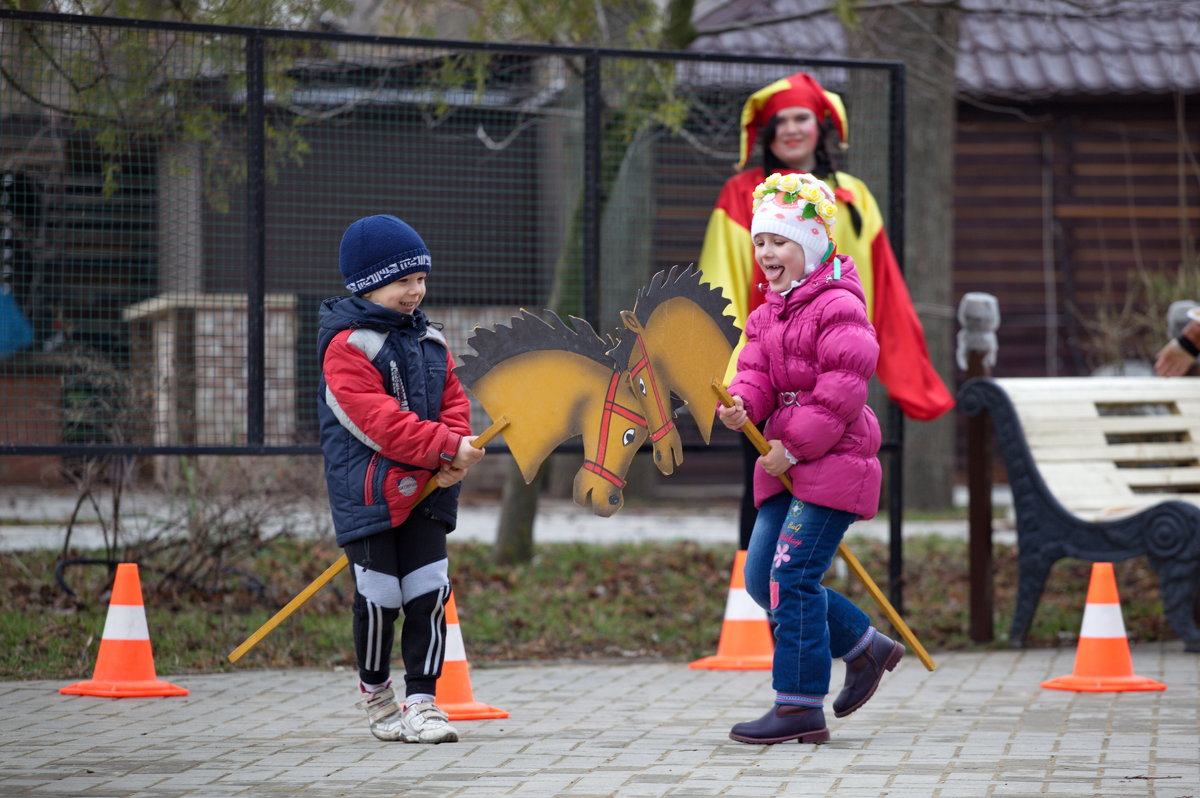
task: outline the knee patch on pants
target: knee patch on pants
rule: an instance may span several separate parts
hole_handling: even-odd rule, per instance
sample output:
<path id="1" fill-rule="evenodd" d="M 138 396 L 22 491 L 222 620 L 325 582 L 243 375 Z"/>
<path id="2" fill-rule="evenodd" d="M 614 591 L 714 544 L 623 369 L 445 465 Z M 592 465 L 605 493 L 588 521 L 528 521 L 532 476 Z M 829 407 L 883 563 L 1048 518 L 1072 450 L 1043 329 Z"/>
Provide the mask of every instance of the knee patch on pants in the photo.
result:
<path id="1" fill-rule="evenodd" d="M 448 570 L 448 561 L 444 558 L 416 569 L 398 578 L 394 576 L 364 568 L 357 565 L 353 566 L 355 581 L 358 593 L 374 604 L 391 609 L 399 609 L 418 597 L 439 591 L 449 585 Z"/>
<path id="2" fill-rule="evenodd" d="M 384 608 L 399 610 L 403 604 L 402 582 L 394 576 L 380 572 L 367 569 L 355 564 L 353 570 L 357 592 L 370 602 Z"/>

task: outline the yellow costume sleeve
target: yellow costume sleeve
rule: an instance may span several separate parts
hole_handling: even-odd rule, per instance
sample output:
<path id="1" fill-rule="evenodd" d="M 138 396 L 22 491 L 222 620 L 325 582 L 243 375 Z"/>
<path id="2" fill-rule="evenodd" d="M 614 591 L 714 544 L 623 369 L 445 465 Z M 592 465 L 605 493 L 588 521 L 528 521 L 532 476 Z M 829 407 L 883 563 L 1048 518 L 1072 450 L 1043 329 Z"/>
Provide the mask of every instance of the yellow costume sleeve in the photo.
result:
<path id="1" fill-rule="evenodd" d="M 732 315 L 739 329 L 744 331 L 747 317 L 752 309 L 762 302 L 762 293 L 755 288 L 755 284 L 762 281 L 753 258 L 753 246 L 749 229 L 752 211 L 751 194 L 754 188 L 762 179 L 762 169 L 752 169 L 738 173 L 725 183 L 718 198 L 708 224 L 699 262 L 703 280 L 720 289 L 730 304 L 727 315 Z M 745 340 L 743 334 L 731 357 L 725 380 L 728 385 L 736 372 L 736 362 Z"/>
<path id="2" fill-rule="evenodd" d="M 700 258 L 699 265 L 704 281 L 721 290 L 725 298 L 731 302 L 725 313 L 733 317 L 738 328 L 744 331 L 748 310 L 751 282 L 755 268 L 752 254 L 753 248 L 749 231 L 744 227 L 732 221 L 723 208 L 717 207 L 710 217 Z M 736 372 L 737 357 L 746 341 L 743 333 L 733 351 L 724 380 L 728 386 Z"/>

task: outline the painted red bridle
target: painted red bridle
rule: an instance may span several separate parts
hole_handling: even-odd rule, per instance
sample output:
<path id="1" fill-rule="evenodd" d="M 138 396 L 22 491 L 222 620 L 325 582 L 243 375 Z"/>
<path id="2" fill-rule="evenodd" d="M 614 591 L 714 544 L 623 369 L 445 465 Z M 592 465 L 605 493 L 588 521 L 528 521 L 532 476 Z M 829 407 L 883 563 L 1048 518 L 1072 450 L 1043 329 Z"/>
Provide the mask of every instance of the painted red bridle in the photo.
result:
<path id="1" fill-rule="evenodd" d="M 652 397 L 653 402 L 658 411 L 660 417 L 664 420 L 662 425 L 649 433 L 649 439 L 652 444 L 656 443 L 675 429 L 675 424 L 673 418 L 660 393 L 656 378 L 652 369 L 642 334 L 637 334 L 636 338 L 641 354 L 641 359 L 629 369 L 629 377 L 632 390 L 637 393 L 636 379 L 644 371 L 647 376 L 645 380 L 649 387 L 648 396 Z"/>
<path id="2" fill-rule="evenodd" d="M 609 433 L 613 415 L 615 414 L 645 429 L 648 425 L 644 418 L 625 407 L 616 403 L 615 397 L 621 375 L 621 371 L 614 371 L 608 387 L 602 413 L 596 459 L 590 460 L 585 458 L 583 469 L 600 476 L 622 490 L 627 483 L 620 476 L 604 467 Z"/>

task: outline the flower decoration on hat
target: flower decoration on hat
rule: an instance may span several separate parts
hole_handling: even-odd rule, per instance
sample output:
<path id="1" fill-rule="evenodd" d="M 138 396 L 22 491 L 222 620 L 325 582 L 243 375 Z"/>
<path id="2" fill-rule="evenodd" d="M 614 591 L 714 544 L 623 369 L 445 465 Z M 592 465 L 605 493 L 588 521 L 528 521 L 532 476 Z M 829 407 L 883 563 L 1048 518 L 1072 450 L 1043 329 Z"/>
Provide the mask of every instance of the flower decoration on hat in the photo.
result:
<path id="1" fill-rule="evenodd" d="M 770 201 L 784 208 L 797 209 L 797 218 L 818 220 L 830 231 L 836 220 L 837 208 L 835 195 L 823 182 L 809 174 L 787 174 L 774 173 L 756 187 L 753 193 L 753 208 L 756 212 L 764 202 Z"/>
<path id="2" fill-rule="evenodd" d="M 836 252 L 836 245 L 832 235 L 837 213 L 836 194 L 827 184 L 810 174 L 804 173 L 781 174 L 773 173 L 753 190 L 753 215 L 750 234 L 771 233 L 784 236 L 799 244 L 804 249 L 806 273 L 832 258 Z M 835 264 L 835 273 L 840 277 L 840 267 Z"/>

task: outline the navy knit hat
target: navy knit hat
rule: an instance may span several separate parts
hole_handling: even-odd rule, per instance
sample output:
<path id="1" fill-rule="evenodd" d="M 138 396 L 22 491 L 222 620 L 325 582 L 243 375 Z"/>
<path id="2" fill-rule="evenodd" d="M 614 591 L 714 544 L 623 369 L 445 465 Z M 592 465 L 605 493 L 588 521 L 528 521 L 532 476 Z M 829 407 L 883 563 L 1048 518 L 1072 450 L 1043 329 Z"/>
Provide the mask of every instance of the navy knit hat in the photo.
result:
<path id="1" fill-rule="evenodd" d="M 359 297 L 414 272 L 430 272 L 431 260 L 429 251 L 421 238 L 413 228 L 393 215 L 376 215 L 357 220 L 348 227 L 342 238 L 339 251 L 339 265 L 347 290 Z"/>

